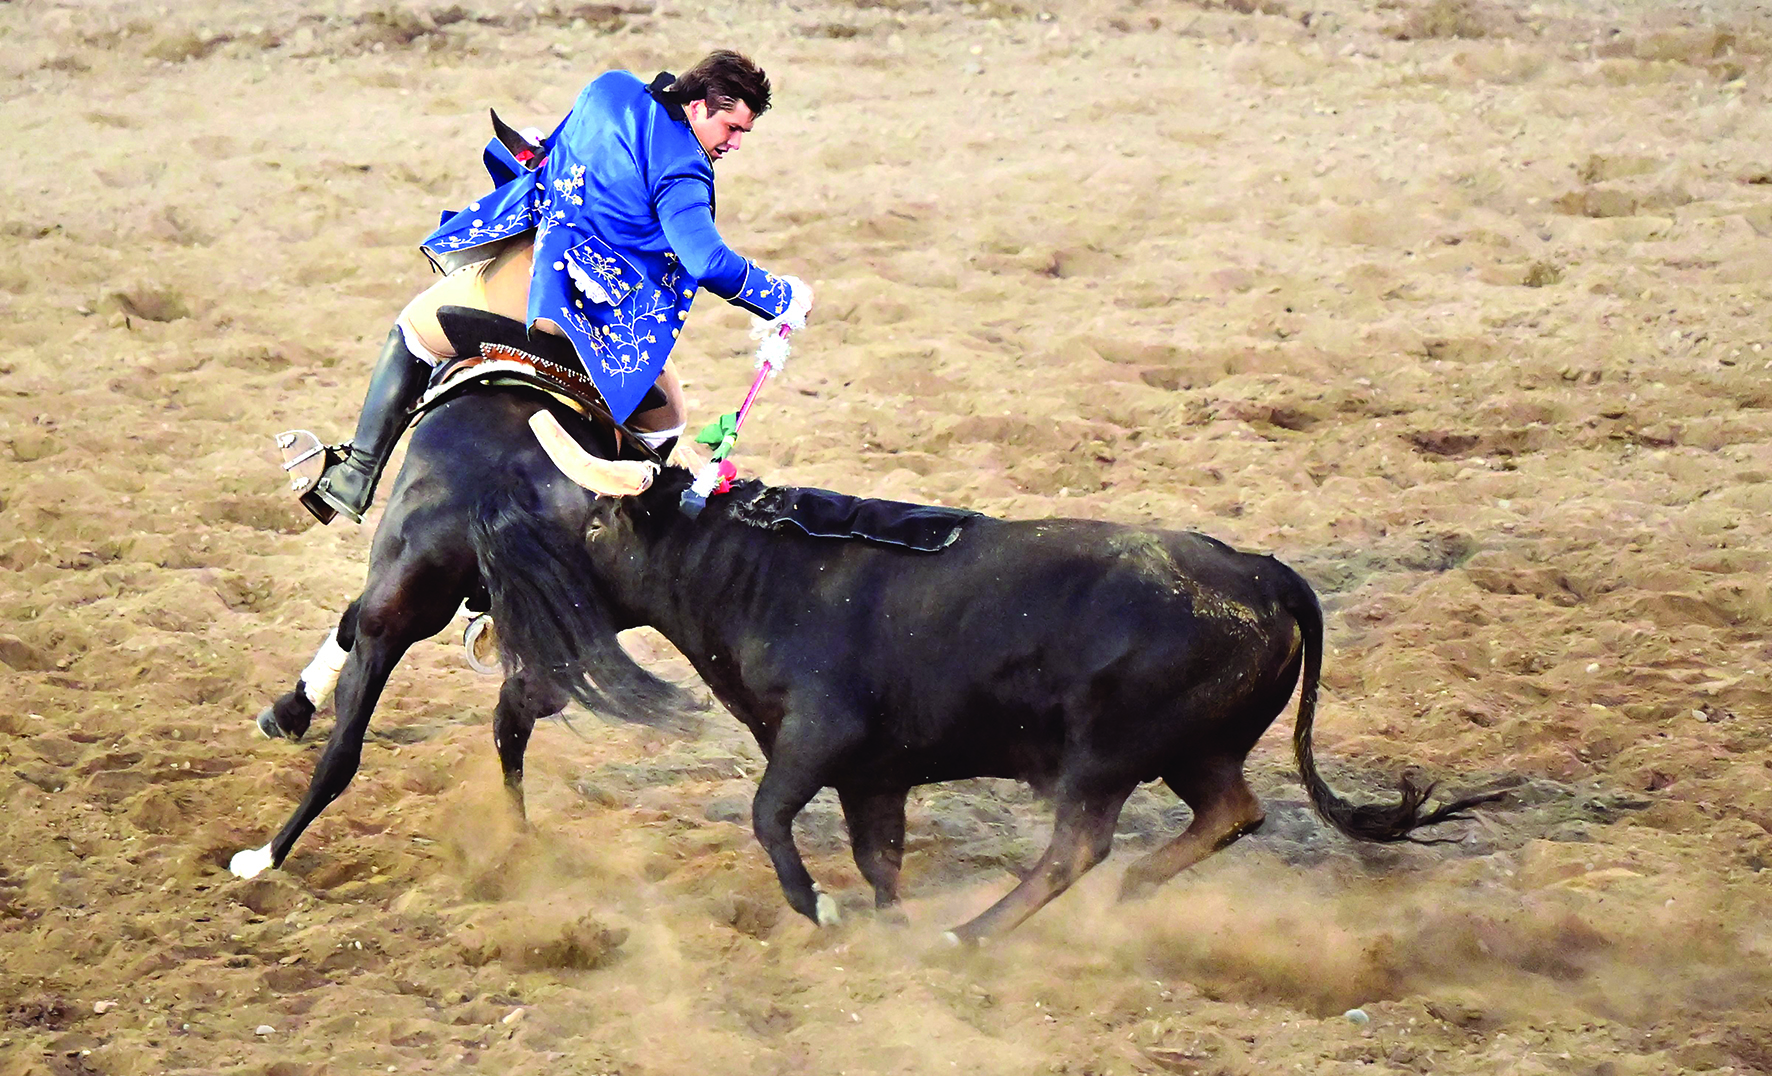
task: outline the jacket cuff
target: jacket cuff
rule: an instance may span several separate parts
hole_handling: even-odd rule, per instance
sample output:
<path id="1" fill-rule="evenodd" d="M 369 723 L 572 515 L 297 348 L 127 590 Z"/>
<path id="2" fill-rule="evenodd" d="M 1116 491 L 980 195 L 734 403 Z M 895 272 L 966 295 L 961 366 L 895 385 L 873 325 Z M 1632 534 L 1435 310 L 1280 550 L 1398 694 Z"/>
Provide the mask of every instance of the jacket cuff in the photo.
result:
<path id="1" fill-rule="evenodd" d="M 792 302 L 792 288 L 785 280 L 747 260 L 744 276 L 735 294 L 720 296 L 732 304 L 766 320 L 774 320 L 786 312 Z"/>

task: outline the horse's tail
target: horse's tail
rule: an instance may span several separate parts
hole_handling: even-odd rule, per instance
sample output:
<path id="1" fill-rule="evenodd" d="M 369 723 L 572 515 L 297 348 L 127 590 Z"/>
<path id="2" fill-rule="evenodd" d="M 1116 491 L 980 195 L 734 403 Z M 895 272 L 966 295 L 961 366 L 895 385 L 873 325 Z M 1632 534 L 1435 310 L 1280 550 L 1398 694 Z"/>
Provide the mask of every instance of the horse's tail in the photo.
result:
<path id="1" fill-rule="evenodd" d="M 508 676 L 520 668 L 541 673 L 590 710 L 612 717 L 649 724 L 667 724 L 688 709 L 688 695 L 637 665 L 616 641 L 617 628 L 581 537 L 529 505 L 534 494 L 521 486 L 491 493 L 477 506 L 469 537 L 490 596 L 490 612 L 496 625 L 502 661 Z"/>
<path id="2" fill-rule="evenodd" d="M 1393 804 L 1354 804 L 1335 793 L 1319 774 L 1313 758 L 1312 733 L 1322 664 L 1323 624 L 1321 609 L 1314 593 L 1302 578 L 1294 576 L 1296 583 L 1285 604 L 1298 624 L 1303 637 L 1304 656 L 1302 684 L 1294 734 L 1295 761 L 1312 803 L 1318 814 L 1336 830 L 1354 839 L 1375 842 L 1420 841 L 1409 834 L 1418 828 L 1468 817 L 1469 808 L 1500 799 L 1506 793 L 1494 791 L 1468 796 L 1424 813 L 1423 807 L 1434 786 L 1420 787 L 1406 774 L 1399 781 L 1400 800 Z"/>

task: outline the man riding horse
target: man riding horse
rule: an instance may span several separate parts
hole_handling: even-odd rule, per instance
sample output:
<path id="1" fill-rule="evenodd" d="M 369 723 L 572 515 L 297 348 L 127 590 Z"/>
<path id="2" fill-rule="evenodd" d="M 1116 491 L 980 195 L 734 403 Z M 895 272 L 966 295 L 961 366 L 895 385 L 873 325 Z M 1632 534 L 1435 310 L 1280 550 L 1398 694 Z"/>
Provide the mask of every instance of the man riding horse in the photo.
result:
<path id="1" fill-rule="evenodd" d="M 374 368 L 355 435 L 300 500 L 324 524 L 340 512 L 360 524 L 391 452 L 437 366 L 455 353 L 436 316 L 442 306 L 464 306 L 522 321 L 531 331 L 565 336 L 601 394 L 611 416 L 657 450 L 682 432 L 687 416 L 681 386 L 668 358 L 699 287 L 778 325 L 798 324 L 811 306 L 811 289 L 796 278 L 769 273 L 727 248 L 714 226 L 714 163 L 735 150 L 770 103 L 771 86 L 763 70 L 738 52 L 715 51 L 679 78 L 663 72 L 648 85 L 629 72 L 607 72 L 584 88 L 570 112 L 547 138 L 500 129 L 485 155 L 488 169 L 501 186 L 465 209 L 449 214 L 421 246 L 446 275 L 402 310 Z"/>

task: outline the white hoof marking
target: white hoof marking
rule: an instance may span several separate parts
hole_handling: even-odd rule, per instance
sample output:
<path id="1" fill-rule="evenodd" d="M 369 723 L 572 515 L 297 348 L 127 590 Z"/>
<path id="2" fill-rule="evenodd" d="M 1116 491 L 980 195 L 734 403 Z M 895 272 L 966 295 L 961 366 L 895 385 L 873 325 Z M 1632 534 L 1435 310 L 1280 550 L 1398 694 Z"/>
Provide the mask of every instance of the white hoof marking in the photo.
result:
<path id="1" fill-rule="evenodd" d="M 251 879 L 271 866 L 272 858 L 270 844 L 260 848 L 241 851 L 233 856 L 229 865 L 229 871 L 241 879 Z"/>
<path id="2" fill-rule="evenodd" d="M 817 916 L 817 921 L 820 927 L 832 927 L 838 925 L 841 921 L 841 916 L 837 903 L 830 895 L 820 892 L 817 895 L 815 908 Z"/>
<path id="3" fill-rule="evenodd" d="M 962 943 L 957 934 L 953 931 L 946 931 L 941 936 L 942 940 L 951 947 L 956 948 L 960 948 Z"/>

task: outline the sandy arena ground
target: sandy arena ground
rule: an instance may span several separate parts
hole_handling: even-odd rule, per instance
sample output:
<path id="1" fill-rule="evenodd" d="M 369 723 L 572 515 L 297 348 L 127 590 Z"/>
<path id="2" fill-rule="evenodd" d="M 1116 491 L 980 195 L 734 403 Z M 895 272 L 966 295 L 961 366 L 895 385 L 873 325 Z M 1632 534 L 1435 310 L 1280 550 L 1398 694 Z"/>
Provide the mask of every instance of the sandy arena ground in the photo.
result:
<path id="1" fill-rule="evenodd" d="M 0 834 L 0 1074 L 723 1073 L 1419 1073 L 1606 1076 L 1772 1072 L 1772 522 L 1772 117 L 1767 95 L 1772 13 L 1745 0 L 1677 4 L 1432 0 L 813 0 L 784 4 L 222 0 L 208 5 L 12 0 L 0 16 Z M 223 869 L 232 851 L 264 843 L 305 787 L 329 714 L 302 745 L 258 739 L 250 717 L 289 684 L 360 584 L 371 528 L 314 526 L 283 490 L 269 435 L 294 426 L 347 435 L 375 351 L 397 309 L 430 278 L 415 245 L 439 213 L 481 194 L 485 110 L 548 128 L 598 71 L 678 69 L 724 44 L 748 49 L 775 75 L 778 104 L 721 172 L 721 228 L 737 250 L 818 284 L 814 324 L 747 427 L 740 463 L 765 479 L 1026 516 L 1069 515 L 1198 530 L 1285 558 L 1319 587 L 1331 622 L 1318 758 L 1343 792 L 1373 796 L 1410 765 L 1455 790 L 1508 780 L 1513 799 L 1434 847 L 1358 848 L 1315 822 L 1292 773 L 1286 716 L 1250 760 L 1270 827 L 1132 907 L 1111 901 L 1125 862 L 1182 828 L 1188 811 L 1157 785 L 1128 805 L 1115 858 L 1000 946 L 957 954 L 938 935 L 1004 893 L 1050 828 L 1044 807 L 1006 781 L 924 788 L 912 799 L 906 926 L 875 921 L 831 798 L 815 800 L 800 829 L 812 868 L 850 913 L 834 932 L 789 915 L 747 821 L 760 754 L 723 712 L 689 738 L 579 718 L 538 729 L 528 774 L 533 834 L 521 837 L 503 813 L 488 723 L 498 683 L 465 667 L 457 633 L 417 647 L 392 679 L 355 785 L 308 833 L 285 869 L 242 883 Z M 694 314 L 679 353 L 699 422 L 736 405 L 750 376 L 745 317 L 715 302 Z M 667 673 L 688 674 L 653 636 L 632 641 Z"/>

